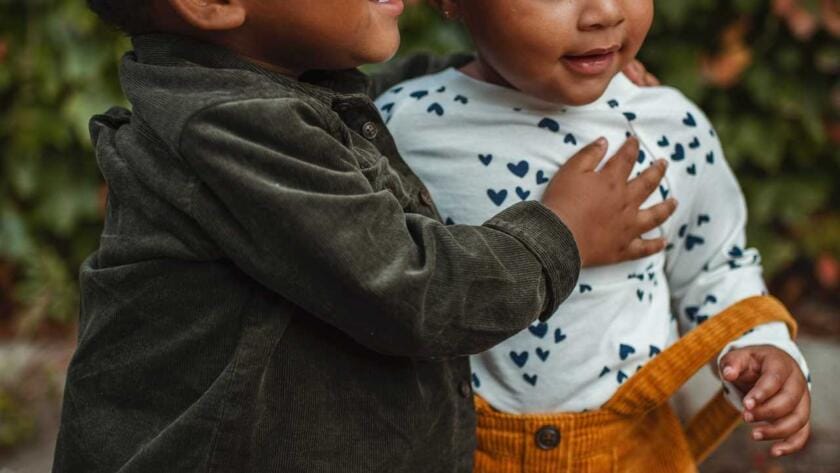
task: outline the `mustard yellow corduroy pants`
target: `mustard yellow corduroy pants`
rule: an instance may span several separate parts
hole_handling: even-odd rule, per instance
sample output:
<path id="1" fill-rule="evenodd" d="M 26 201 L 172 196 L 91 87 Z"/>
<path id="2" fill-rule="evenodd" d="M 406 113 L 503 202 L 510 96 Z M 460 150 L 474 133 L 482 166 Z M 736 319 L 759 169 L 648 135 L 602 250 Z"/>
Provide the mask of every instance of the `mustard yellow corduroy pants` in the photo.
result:
<path id="1" fill-rule="evenodd" d="M 653 359 L 619 388 L 602 409 L 581 413 L 567 413 L 544 415 L 516 415 L 495 411 L 480 397 L 475 398 L 478 423 L 474 472 L 479 473 L 670 473 L 696 472 L 698 463 L 716 448 L 740 421 L 740 415 L 719 392 L 685 427 L 680 423 L 667 401 L 692 375 L 715 358 L 727 343 L 737 338 L 752 327 L 772 321 L 784 321 L 794 337 L 797 325 L 784 306 L 773 297 L 761 296 L 742 301 L 703 323 Z"/>

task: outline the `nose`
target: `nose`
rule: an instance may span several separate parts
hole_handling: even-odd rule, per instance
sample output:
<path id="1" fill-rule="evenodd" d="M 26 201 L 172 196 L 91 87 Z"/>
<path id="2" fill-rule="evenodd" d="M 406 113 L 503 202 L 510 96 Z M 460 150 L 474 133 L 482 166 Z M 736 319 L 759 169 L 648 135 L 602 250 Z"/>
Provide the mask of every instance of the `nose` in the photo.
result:
<path id="1" fill-rule="evenodd" d="M 578 26 L 580 30 L 585 31 L 596 30 L 615 27 L 624 22 L 625 18 L 621 0 L 590 0 L 584 2 L 584 7 L 581 13 Z"/>

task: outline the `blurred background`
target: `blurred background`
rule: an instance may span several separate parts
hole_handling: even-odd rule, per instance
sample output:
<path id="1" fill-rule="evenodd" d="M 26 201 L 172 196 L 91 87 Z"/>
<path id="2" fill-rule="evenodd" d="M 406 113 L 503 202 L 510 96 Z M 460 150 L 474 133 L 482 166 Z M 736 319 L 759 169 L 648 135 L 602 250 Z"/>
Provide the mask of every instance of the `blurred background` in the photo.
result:
<path id="1" fill-rule="evenodd" d="M 840 238 L 840 0 L 670 0 L 657 2 L 657 19 L 640 59 L 665 83 L 679 88 L 707 112 L 720 133 L 729 160 L 743 185 L 750 208 L 749 238 L 763 252 L 766 276 L 775 294 L 788 304 L 802 325 L 801 343 L 812 367 L 815 390 L 813 439 L 807 451 L 790 460 L 769 460 L 765 447 L 749 441 L 743 428 L 703 467 L 703 472 L 840 472 Z M 117 79 L 117 62 L 130 43 L 119 33 L 101 24 L 86 8 L 83 0 L 16 0 L 0 2 L 0 306 L 0 473 L 37 473 L 49 471 L 65 370 L 75 342 L 78 305 L 77 274 L 81 261 L 95 249 L 102 223 L 105 189 L 94 159 L 87 129 L 88 118 L 114 104 L 124 104 Z M 419 0 L 410 1 L 403 19 L 403 54 L 419 50 L 446 52 L 469 49 L 469 41 L 456 23 L 444 22 Z"/>

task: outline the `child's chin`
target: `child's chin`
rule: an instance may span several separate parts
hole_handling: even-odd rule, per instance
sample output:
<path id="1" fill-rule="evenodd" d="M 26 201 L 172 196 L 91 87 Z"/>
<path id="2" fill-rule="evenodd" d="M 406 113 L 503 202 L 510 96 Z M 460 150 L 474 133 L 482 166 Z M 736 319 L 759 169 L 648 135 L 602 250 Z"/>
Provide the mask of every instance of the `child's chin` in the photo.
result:
<path id="1" fill-rule="evenodd" d="M 367 47 L 361 52 L 360 59 L 360 63 L 378 63 L 386 61 L 390 59 L 395 55 L 399 48 L 400 42 L 399 32 L 385 37 L 381 37 L 369 42 Z"/>

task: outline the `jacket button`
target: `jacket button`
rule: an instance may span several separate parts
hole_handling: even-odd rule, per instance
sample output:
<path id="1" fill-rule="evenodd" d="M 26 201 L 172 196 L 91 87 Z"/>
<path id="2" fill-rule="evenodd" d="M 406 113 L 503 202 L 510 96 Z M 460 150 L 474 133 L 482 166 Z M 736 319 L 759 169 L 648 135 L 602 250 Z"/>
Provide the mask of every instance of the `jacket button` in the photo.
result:
<path id="1" fill-rule="evenodd" d="M 369 140 L 373 140 L 378 134 L 378 126 L 373 122 L 368 121 L 362 127 L 362 134 L 365 138 Z"/>
<path id="2" fill-rule="evenodd" d="M 472 394 L 472 390 L 470 382 L 471 381 L 465 380 L 459 384 L 459 390 L 462 397 L 466 398 L 470 398 Z"/>
<path id="3" fill-rule="evenodd" d="M 540 427 L 535 436 L 536 443 L 539 448 L 545 450 L 550 450 L 556 448 L 560 442 L 560 434 L 557 428 L 550 425 Z"/>
<path id="4" fill-rule="evenodd" d="M 419 197 L 422 204 L 428 207 L 431 207 L 433 203 L 432 198 L 427 188 L 422 188 L 419 192 Z"/>

